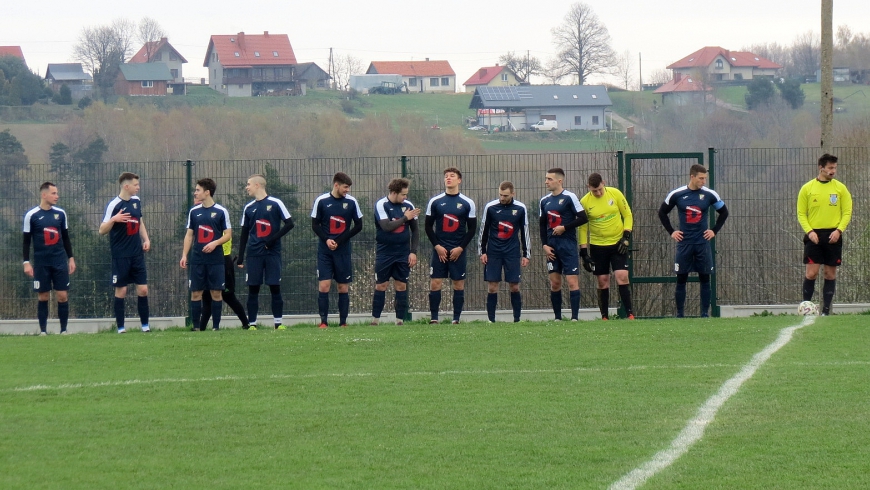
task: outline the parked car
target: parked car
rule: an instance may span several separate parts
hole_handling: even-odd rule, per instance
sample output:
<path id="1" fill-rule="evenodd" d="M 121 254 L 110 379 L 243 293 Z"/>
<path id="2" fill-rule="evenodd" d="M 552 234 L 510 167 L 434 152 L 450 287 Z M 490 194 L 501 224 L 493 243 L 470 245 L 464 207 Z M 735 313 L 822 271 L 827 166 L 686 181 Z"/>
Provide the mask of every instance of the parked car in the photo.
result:
<path id="1" fill-rule="evenodd" d="M 469 127 L 466 129 L 473 131 L 487 131 L 487 127 L 485 126 L 480 125 L 477 125 Z"/>
<path id="2" fill-rule="evenodd" d="M 539 120 L 539 121 L 531 125 L 529 129 L 536 131 L 553 131 L 558 130 L 557 120 Z"/>

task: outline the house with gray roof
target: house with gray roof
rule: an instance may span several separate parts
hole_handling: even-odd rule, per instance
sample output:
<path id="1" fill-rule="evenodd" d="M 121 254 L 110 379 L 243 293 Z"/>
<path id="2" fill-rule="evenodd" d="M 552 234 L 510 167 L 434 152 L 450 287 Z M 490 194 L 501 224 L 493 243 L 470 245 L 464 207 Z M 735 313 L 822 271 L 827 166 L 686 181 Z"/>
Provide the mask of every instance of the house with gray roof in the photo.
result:
<path id="1" fill-rule="evenodd" d="M 154 62 L 152 63 L 141 63 L 131 64 L 127 63 L 120 65 L 119 72 L 114 85 L 115 94 L 119 96 L 167 96 L 167 88 L 169 83 L 173 78 L 169 69 L 165 63 Z"/>
<path id="2" fill-rule="evenodd" d="M 602 130 L 607 128 L 605 120 L 605 110 L 613 105 L 605 86 L 593 85 L 576 85 L 572 86 L 550 85 L 500 87 L 480 86 L 475 89 L 469 108 L 477 110 L 479 124 L 504 130 L 523 130 L 540 120 L 556 120 L 559 130 Z"/>
<path id="3" fill-rule="evenodd" d="M 51 63 L 47 65 L 46 74 L 44 78 L 54 92 L 58 92 L 64 84 L 70 89 L 73 100 L 78 100 L 85 96 L 91 96 L 93 85 L 93 79 L 91 75 L 84 72 L 81 63 Z"/>

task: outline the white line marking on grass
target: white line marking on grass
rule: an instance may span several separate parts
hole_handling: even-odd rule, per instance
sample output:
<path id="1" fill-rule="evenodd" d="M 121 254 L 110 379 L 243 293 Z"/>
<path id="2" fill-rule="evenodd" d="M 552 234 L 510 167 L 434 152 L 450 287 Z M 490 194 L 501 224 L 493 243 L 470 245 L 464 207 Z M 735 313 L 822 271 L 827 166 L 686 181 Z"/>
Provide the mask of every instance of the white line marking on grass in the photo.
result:
<path id="1" fill-rule="evenodd" d="M 648 461 L 631 471 L 609 487 L 612 490 L 633 490 L 644 484 L 648 479 L 669 466 L 690 449 L 703 435 L 706 428 L 712 421 L 718 411 L 727 400 L 737 392 L 744 382 L 751 378 L 757 370 L 775 353 L 781 348 L 790 342 L 795 331 L 811 324 L 815 321 L 816 316 L 806 316 L 800 324 L 782 329 L 776 340 L 754 356 L 739 372 L 721 386 L 718 392 L 708 399 L 699 409 L 695 418 L 689 421 L 680 433 L 671 443 L 670 447 L 658 452 Z"/>
<path id="2" fill-rule="evenodd" d="M 370 372 L 348 373 L 281 374 L 244 376 L 231 375 L 212 377 L 190 378 L 160 378 L 147 380 L 139 379 L 85 383 L 68 383 L 53 385 L 42 384 L 1 389 L 0 392 L 22 392 L 95 388 L 178 383 L 196 383 L 226 381 L 240 381 L 278 379 L 350 378 L 369 377 L 430 376 L 457 376 L 466 375 L 470 376 L 516 374 L 555 374 L 589 372 L 606 372 L 648 370 L 695 369 L 704 369 L 728 367 L 738 367 L 730 364 L 701 364 L 697 365 L 655 365 L 649 366 L 643 365 L 607 368 L 597 367 L 578 367 L 534 370 L 530 369 L 514 370 L 506 369 L 484 370 L 459 370 L 396 372 L 376 373 Z"/>

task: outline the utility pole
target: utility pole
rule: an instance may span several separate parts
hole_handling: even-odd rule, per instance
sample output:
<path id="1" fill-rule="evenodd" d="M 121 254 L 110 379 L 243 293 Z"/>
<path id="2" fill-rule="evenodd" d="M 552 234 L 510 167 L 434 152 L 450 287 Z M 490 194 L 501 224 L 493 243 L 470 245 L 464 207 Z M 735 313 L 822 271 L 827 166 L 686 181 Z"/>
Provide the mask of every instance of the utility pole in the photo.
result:
<path id="1" fill-rule="evenodd" d="M 333 48 L 329 48 L 328 72 L 334 90 L 336 86 L 335 81 L 334 64 L 333 53 Z"/>
<path id="2" fill-rule="evenodd" d="M 638 55 L 639 59 L 639 91 L 643 92 L 642 73 L 642 56 L 640 51 Z"/>
<path id="3" fill-rule="evenodd" d="M 820 146 L 823 153 L 831 153 L 833 145 L 833 66 L 832 58 L 833 44 L 832 14 L 833 10 L 833 0 L 822 0 L 821 15 L 821 99 L 820 104 L 821 138 Z"/>

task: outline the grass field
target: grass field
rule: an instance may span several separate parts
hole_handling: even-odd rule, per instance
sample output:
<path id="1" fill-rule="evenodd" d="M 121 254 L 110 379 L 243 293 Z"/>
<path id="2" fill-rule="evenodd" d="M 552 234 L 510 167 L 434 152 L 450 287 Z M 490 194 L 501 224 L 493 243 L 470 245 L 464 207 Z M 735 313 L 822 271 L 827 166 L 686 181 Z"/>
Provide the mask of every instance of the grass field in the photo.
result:
<path id="1" fill-rule="evenodd" d="M 0 337 L 0 488 L 456 488 L 606 488 L 668 446 L 705 403 L 786 328 L 801 323 L 796 315 L 737 319 L 612 321 L 606 322 L 379 326 L 321 330 L 305 326 L 283 331 L 164 332 L 36 337 Z M 865 316 L 824 317 L 797 331 L 714 415 L 703 437 L 686 454 L 647 481 L 643 488 L 867 488 L 870 483 L 870 393 L 866 381 L 870 372 L 870 336 Z"/>

